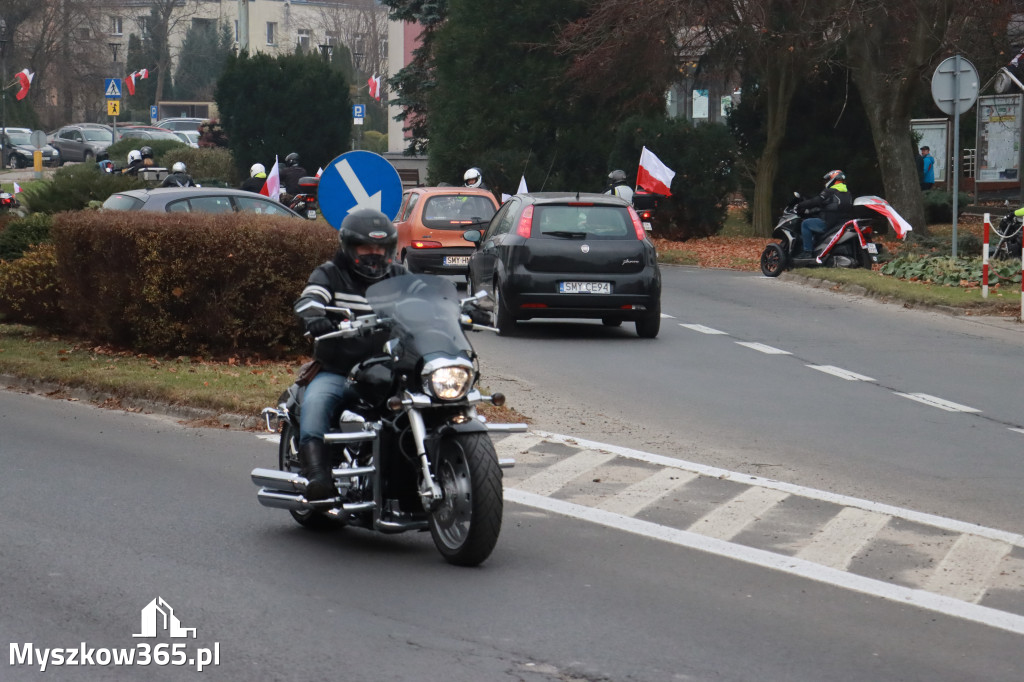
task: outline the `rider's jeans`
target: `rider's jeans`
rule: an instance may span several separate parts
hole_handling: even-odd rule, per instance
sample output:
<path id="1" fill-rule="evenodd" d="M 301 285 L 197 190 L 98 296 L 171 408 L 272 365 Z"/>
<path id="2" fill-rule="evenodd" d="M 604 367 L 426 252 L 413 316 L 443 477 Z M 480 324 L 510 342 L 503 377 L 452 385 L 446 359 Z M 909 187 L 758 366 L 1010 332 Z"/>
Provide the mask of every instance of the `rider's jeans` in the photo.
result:
<path id="1" fill-rule="evenodd" d="M 814 235 L 822 233 L 826 230 L 826 225 L 825 221 L 819 218 L 805 218 L 801 224 L 802 245 L 804 251 L 813 252 L 814 248 Z"/>
<path id="2" fill-rule="evenodd" d="M 300 446 L 313 439 L 323 440 L 326 432 L 331 429 L 331 414 L 338 414 L 343 407 L 354 405 L 358 399 L 356 392 L 350 385 L 346 376 L 332 372 L 320 371 L 307 386 L 303 399 L 300 420 Z"/>

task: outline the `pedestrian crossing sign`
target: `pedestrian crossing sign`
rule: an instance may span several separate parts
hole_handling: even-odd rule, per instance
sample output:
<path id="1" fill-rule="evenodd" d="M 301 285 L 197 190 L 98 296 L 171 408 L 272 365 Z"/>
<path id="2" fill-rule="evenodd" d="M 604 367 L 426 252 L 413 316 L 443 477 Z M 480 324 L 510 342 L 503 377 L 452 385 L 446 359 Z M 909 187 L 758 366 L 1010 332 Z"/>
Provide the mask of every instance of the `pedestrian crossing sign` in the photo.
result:
<path id="1" fill-rule="evenodd" d="M 107 78 L 105 81 L 105 97 L 109 99 L 120 99 L 122 95 L 121 92 L 121 79 L 117 78 Z"/>

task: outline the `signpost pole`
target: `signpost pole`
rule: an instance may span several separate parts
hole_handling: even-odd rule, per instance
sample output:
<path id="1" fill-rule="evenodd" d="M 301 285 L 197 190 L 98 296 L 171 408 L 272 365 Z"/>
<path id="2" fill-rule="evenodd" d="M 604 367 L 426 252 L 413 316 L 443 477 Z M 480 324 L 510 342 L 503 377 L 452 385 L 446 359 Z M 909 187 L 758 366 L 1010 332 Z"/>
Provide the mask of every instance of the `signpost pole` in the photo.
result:
<path id="1" fill-rule="evenodd" d="M 953 151 L 950 165 L 952 182 L 952 259 L 957 259 L 958 243 L 958 205 L 959 183 L 959 166 L 958 162 L 960 153 L 959 138 L 960 116 L 960 102 L 961 98 L 960 87 L 960 55 L 955 55 L 953 72 L 954 114 Z"/>

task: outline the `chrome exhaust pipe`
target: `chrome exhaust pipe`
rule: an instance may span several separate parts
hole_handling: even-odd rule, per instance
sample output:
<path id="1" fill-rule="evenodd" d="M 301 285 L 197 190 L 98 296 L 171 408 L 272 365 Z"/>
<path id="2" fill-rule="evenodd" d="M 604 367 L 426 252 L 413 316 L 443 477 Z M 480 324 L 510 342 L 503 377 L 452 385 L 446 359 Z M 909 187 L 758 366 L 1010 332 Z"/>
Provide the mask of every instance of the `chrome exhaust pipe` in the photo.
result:
<path id="1" fill-rule="evenodd" d="M 251 477 L 254 484 L 274 491 L 282 491 L 288 493 L 305 493 L 309 481 L 298 474 L 279 470 L 256 468 L 251 473 Z"/>
<path id="2" fill-rule="evenodd" d="M 341 503 L 341 498 L 333 498 L 310 501 L 300 494 L 262 488 L 256 493 L 260 504 L 267 507 L 300 511 L 306 511 L 315 510 L 326 511 L 329 515 L 337 517 L 340 513 L 351 513 L 375 509 L 376 504 L 372 501 L 349 503 Z"/>
<path id="3" fill-rule="evenodd" d="M 513 433 L 526 432 L 528 429 L 528 425 L 524 423 L 500 423 L 486 422 L 485 425 L 488 432 L 495 433 Z"/>
<path id="4" fill-rule="evenodd" d="M 374 440 L 377 436 L 374 431 L 357 431 L 355 432 L 330 432 L 325 434 L 324 441 L 329 444 L 342 443 L 351 443 L 364 442 Z"/>

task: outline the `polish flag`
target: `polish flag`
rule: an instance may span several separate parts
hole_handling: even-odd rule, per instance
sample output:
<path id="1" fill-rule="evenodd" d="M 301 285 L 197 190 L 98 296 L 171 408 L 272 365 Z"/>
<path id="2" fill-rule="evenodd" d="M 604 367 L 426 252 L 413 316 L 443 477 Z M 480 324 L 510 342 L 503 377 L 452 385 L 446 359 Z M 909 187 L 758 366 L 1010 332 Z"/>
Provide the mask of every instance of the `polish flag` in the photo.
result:
<path id="1" fill-rule="evenodd" d="M 320 178 L 323 172 L 323 168 L 321 167 L 319 167 L 315 177 Z"/>
<path id="2" fill-rule="evenodd" d="M 523 175 L 520 182 L 517 190 L 517 194 L 527 194 L 528 192 L 527 186 L 525 178 L 525 175 Z"/>
<path id="3" fill-rule="evenodd" d="M 130 74 L 126 80 L 126 85 L 129 95 L 135 96 L 135 79 L 146 79 L 149 75 L 148 69 L 141 69 Z"/>
<path id="4" fill-rule="evenodd" d="M 275 162 L 270 172 L 267 176 L 265 183 L 260 192 L 263 195 L 276 200 L 280 197 L 280 187 L 279 164 L 275 155 Z"/>
<path id="5" fill-rule="evenodd" d="M 375 74 L 367 80 L 369 95 L 379 102 L 381 98 L 381 77 Z"/>
<path id="6" fill-rule="evenodd" d="M 676 173 L 662 163 L 654 153 L 643 146 L 638 173 L 636 187 L 645 189 L 650 192 L 671 197 L 670 186 Z"/>
<path id="7" fill-rule="evenodd" d="M 886 200 L 876 196 L 858 197 L 854 202 L 855 205 L 863 205 L 886 217 L 896 233 L 899 239 L 905 239 L 913 228 Z"/>
<path id="8" fill-rule="evenodd" d="M 13 182 L 13 190 L 15 194 L 17 193 L 21 193 L 23 189 L 19 186 L 17 182 Z"/>
<path id="9" fill-rule="evenodd" d="M 34 77 L 34 73 L 30 71 L 26 68 L 16 74 L 16 78 L 20 85 L 20 89 L 16 96 L 16 100 L 23 100 L 27 95 L 29 91 L 31 83 Z"/>

